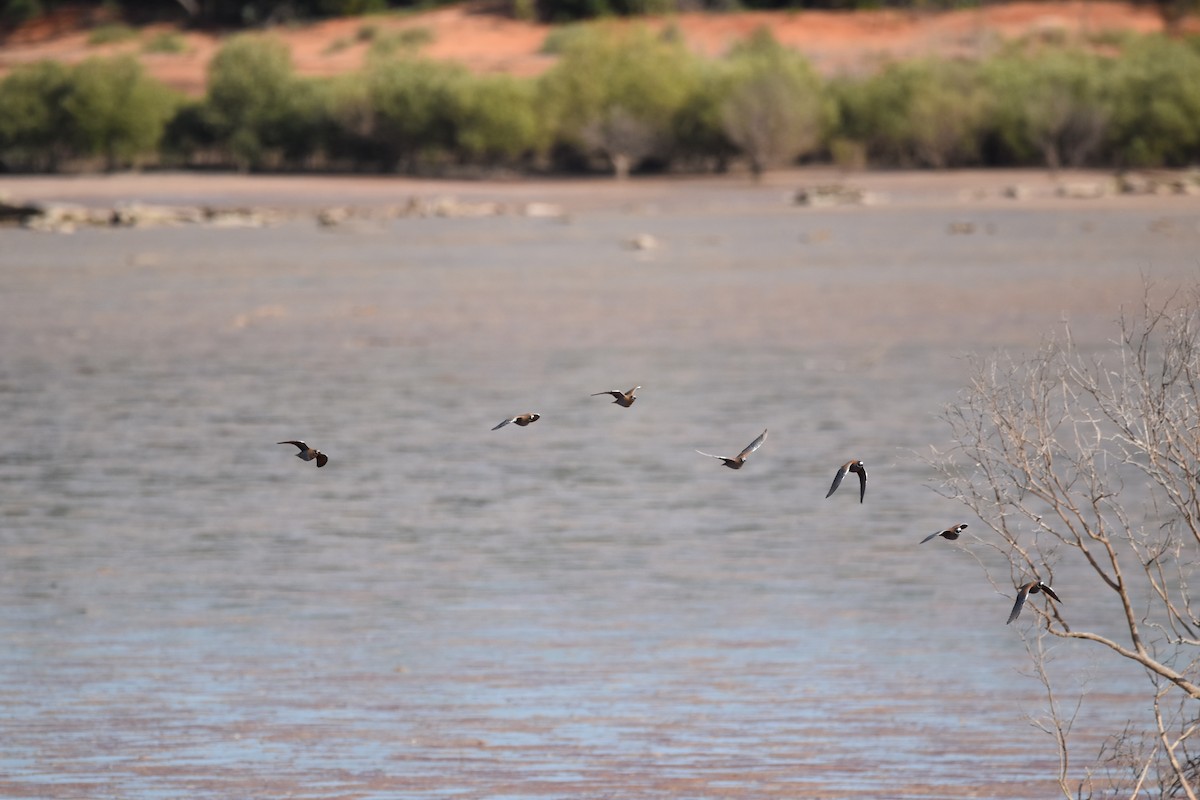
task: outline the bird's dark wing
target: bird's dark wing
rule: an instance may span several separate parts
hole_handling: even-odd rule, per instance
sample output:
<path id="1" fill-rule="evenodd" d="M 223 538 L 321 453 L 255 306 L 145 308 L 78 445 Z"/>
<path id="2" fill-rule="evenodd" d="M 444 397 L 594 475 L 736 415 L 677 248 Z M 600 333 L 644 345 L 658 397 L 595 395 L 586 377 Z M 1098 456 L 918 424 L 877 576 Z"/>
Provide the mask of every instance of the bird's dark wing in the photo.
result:
<path id="1" fill-rule="evenodd" d="M 701 451 L 697 450 L 695 451 L 700 454 L 705 456 L 722 460 L 727 460 L 726 457 L 705 453 Z"/>
<path id="2" fill-rule="evenodd" d="M 1013 621 L 1018 618 L 1026 599 L 1033 584 L 1027 584 L 1020 588 L 1006 624 L 1010 624 Z"/>
<path id="3" fill-rule="evenodd" d="M 328 456 L 323 453 L 318 452 L 316 456 L 317 466 L 318 468 L 322 467 L 326 465 L 328 461 Z"/>
<path id="4" fill-rule="evenodd" d="M 933 533 L 923 539 L 920 543 L 925 543 L 939 536 L 944 532 L 939 531 L 934 533 Z"/>
<path id="5" fill-rule="evenodd" d="M 767 434 L 765 429 L 761 434 L 740 452 L 738 458 L 745 460 L 744 459 L 754 452 L 761 446 L 765 439 Z"/>
<path id="6" fill-rule="evenodd" d="M 288 444 L 296 446 L 299 450 L 303 452 L 308 450 L 308 445 L 302 441 L 290 440 L 288 441 L 282 441 L 277 444 Z"/>
<path id="7" fill-rule="evenodd" d="M 867 482 L 867 472 L 865 467 L 859 466 L 856 470 L 859 477 L 860 487 L 860 503 L 864 502 Z"/>
<path id="8" fill-rule="evenodd" d="M 1050 586 L 1046 585 L 1044 583 L 1040 585 L 1040 590 L 1056 601 L 1061 603 L 1060 599 Z"/>
<path id="9" fill-rule="evenodd" d="M 497 425 L 492 428 L 493 431 L 503 427 L 507 425 L 512 422 L 514 422 L 516 418 L 510 418 L 506 419 Z"/>
<path id="10" fill-rule="evenodd" d="M 836 473 L 830 488 L 826 496 L 826 498 L 830 497 L 839 487 L 847 472 L 849 464 L 840 467 Z"/>
<path id="11" fill-rule="evenodd" d="M 610 395 L 616 398 L 623 398 L 623 393 L 617 390 L 610 390 L 596 393 L 592 393 L 591 396 Z"/>

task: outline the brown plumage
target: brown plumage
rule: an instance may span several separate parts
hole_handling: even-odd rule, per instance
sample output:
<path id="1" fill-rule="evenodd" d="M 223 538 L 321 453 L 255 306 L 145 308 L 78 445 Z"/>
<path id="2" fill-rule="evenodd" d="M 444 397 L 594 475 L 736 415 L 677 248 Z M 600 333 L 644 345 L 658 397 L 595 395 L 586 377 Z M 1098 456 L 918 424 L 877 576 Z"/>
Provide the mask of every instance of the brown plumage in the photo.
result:
<path id="1" fill-rule="evenodd" d="M 328 461 L 328 457 L 323 453 L 315 449 L 310 447 L 304 441 L 290 440 L 277 443 L 295 445 L 299 451 L 296 456 L 305 461 L 310 461 L 315 460 L 318 468 L 325 466 Z"/>
<path id="2" fill-rule="evenodd" d="M 590 396 L 609 395 L 614 397 L 614 402 L 626 408 L 630 407 L 636 401 L 635 392 L 642 387 L 636 386 L 625 392 L 617 390 L 611 390 L 594 393 Z"/>
<path id="3" fill-rule="evenodd" d="M 698 453 L 705 456 L 719 459 L 723 462 L 725 466 L 735 470 L 741 468 L 749 456 L 759 448 L 765 439 L 768 431 L 764 429 L 760 435 L 748 445 L 735 457 L 727 457 L 710 454 L 697 450 Z"/>
<path id="4" fill-rule="evenodd" d="M 954 540 L 958 539 L 964 529 L 969 525 L 965 523 L 961 523 L 951 528 L 933 533 L 922 540 L 922 544 L 940 536 L 949 540 Z"/>
<path id="5" fill-rule="evenodd" d="M 505 420 L 491 429 L 496 430 L 514 422 L 518 426 L 524 427 L 540 419 L 540 413 L 531 412 L 530 413 L 522 414 Z"/>
<path id="6" fill-rule="evenodd" d="M 860 504 L 864 500 L 867 481 L 867 474 L 864 463 L 860 460 L 853 460 L 841 466 L 836 473 L 831 486 L 825 498 L 830 497 L 838 488 L 848 472 L 852 472 L 858 474 L 860 485 Z"/>
<path id="7" fill-rule="evenodd" d="M 1044 593 L 1057 602 L 1062 602 L 1050 586 L 1044 583 L 1040 580 L 1034 580 L 1020 587 L 1015 601 L 1006 624 L 1009 624 L 1018 617 L 1028 596 L 1040 592 Z"/>

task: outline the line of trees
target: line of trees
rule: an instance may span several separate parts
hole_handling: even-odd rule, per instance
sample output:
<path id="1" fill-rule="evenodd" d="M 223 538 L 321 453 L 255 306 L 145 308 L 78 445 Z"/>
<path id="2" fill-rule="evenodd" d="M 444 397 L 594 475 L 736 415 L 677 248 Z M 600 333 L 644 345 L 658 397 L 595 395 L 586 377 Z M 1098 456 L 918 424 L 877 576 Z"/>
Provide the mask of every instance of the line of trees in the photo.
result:
<path id="1" fill-rule="evenodd" d="M 955 167 L 964 166 L 1183 166 L 1200 161 L 1200 43 L 1153 37 L 1131 37 L 1110 43 L 1119 54 L 1106 56 L 1083 47 L 1018 44 L 981 61 L 923 59 L 897 63 L 871 75 L 824 80 L 801 55 L 761 31 L 717 60 L 693 55 L 670 29 L 661 34 L 592 24 L 561 38 L 558 63 L 538 78 L 472 74 L 462 66 L 423 58 L 412 48 L 375 52 L 360 71 L 328 79 L 296 76 L 285 44 L 267 34 L 241 34 L 230 39 L 210 64 L 207 95 L 200 99 L 183 98 L 147 75 L 133 57 L 97 58 L 72 67 L 44 62 L 16 68 L 0 82 L 0 165 L 3 169 L 45 171 L 155 166 L 287 170 L 371 171 L 434 175 L 603 170 L 623 175 L 635 170 L 720 171 L 739 161 L 755 172 L 804 161 L 830 161 L 847 166 Z"/>
<path id="2" fill-rule="evenodd" d="M 254 0 L 125 0 L 118 4 L 111 0 L 0 0 L 0 29 L 54 10 L 61 6 L 95 10 L 98 15 L 111 16 L 114 10 L 131 20 L 167 19 L 180 20 L 196 26 L 255 27 L 291 21 L 429 7 L 432 0 Z M 558 23 L 616 15 L 665 14 L 692 11 L 728 11 L 742 9 L 827 9 L 844 10 L 892 8 L 921 12 L 976 7 L 988 0 L 495 0 L 493 10 L 520 18 Z M 1200 0 L 1142 0 L 1155 6 L 1169 29 L 1176 29 L 1186 17 L 1200 11 Z M 454 0 L 433 0 L 433 6 Z"/>

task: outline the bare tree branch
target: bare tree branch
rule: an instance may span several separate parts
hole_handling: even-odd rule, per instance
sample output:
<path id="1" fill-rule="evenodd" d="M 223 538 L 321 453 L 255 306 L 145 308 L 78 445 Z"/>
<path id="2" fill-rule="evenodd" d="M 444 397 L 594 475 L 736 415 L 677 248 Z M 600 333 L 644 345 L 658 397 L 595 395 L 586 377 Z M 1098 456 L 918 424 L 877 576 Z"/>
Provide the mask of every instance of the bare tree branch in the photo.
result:
<path id="1" fill-rule="evenodd" d="M 1052 584 L 1055 572 L 1092 576 L 1099 595 L 1115 599 L 1120 628 L 1095 628 L 1065 603 L 1032 604 L 1037 640 L 1028 646 L 1035 675 L 1045 688 L 1051 718 L 1034 724 L 1054 737 L 1060 756 L 1059 788 L 1070 797 L 1070 730 L 1080 705 L 1068 714 L 1046 667 L 1045 636 L 1103 646 L 1103 651 L 1141 668 L 1155 686 L 1153 727 L 1128 727 L 1101 756 L 1127 767 L 1125 783 L 1136 796 L 1149 781 L 1165 796 L 1196 797 L 1200 758 L 1186 756 L 1187 744 L 1200 725 L 1200 617 L 1190 591 L 1191 578 L 1200 562 L 1200 290 L 1177 294 L 1158 304 L 1151 302 L 1149 288 L 1138 313 L 1121 317 L 1112 351 L 1098 355 L 1082 352 L 1068 329 L 1023 362 L 1001 356 L 978 361 L 967 393 L 943 414 L 955 444 L 946 451 L 933 451 L 931 462 L 940 476 L 939 494 L 960 500 L 981 518 L 980 532 L 962 542 L 995 587 L 1002 583 L 979 553 L 995 550 L 1006 558 L 1013 587 L 1037 578 Z M 1093 766 L 1085 766 L 1077 794 L 1096 791 Z"/>

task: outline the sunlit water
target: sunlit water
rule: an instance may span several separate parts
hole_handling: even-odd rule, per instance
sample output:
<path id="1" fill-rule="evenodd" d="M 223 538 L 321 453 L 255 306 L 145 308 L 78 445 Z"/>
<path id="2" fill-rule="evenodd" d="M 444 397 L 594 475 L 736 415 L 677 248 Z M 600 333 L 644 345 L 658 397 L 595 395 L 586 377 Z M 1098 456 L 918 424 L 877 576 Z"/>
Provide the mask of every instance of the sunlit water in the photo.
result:
<path id="1" fill-rule="evenodd" d="M 1035 616 L 1004 626 L 1012 595 L 995 593 L 967 554 L 942 539 L 918 547 L 925 534 L 971 518 L 928 488 L 934 477 L 919 455 L 949 444 L 937 414 L 965 385 L 968 352 L 1028 351 L 1066 315 L 1087 344 L 1101 347 L 1121 302 L 1137 303 L 1141 270 L 1172 280 L 1194 274 L 1198 233 L 1186 207 L 1163 234 L 1162 209 L 875 208 L 818 212 L 791 208 L 767 190 L 689 197 L 681 188 L 677 205 L 593 208 L 563 221 L 536 219 L 404 219 L 331 233 L 302 220 L 268 230 L 85 231 L 69 237 L 0 231 L 0 515 L 0 794 L 7 798 L 1045 797 L 1054 794 L 1054 743 L 1029 724 L 1044 708 L 1019 633 Z M 1137 672 L 1104 669 L 1087 648 L 1061 648 L 1067 676 L 1105 695 L 1085 704 L 1080 729 L 1097 743 L 1142 701 L 1119 699 L 1144 688 Z M 1093 623 L 1111 601 L 1059 581 L 1065 612 Z M 829 500 L 824 496 L 837 465 L 864 458 L 871 476 L 864 505 L 852 478 Z M 769 439 L 738 473 L 694 451 L 734 454 L 766 427 Z M 319 472 L 276 441 L 303 438 L 332 458 Z M 630 410 L 590 393 L 643 385 Z M 501 419 L 528 410 L 544 415 L 536 425 L 489 430 Z M 661 247 L 637 252 L 621 243 L 645 232 Z M 950 236 L 948 224 L 969 217 L 976 234 Z"/>

